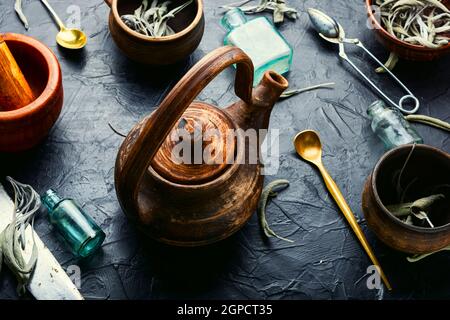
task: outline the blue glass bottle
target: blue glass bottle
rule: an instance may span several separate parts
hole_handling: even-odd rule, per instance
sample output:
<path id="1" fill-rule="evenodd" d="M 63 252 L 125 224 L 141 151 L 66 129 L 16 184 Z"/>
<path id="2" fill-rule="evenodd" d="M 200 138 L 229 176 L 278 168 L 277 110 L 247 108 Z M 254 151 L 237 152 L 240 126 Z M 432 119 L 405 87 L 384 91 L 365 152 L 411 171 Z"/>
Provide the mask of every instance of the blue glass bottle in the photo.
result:
<path id="1" fill-rule="evenodd" d="M 61 199 L 51 188 L 41 197 L 42 201 L 48 210 L 51 223 L 55 226 L 66 241 L 75 255 L 81 257 L 87 257 L 99 248 L 105 239 L 105 234 L 90 216 L 85 213 L 72 199 Z"/>
<path id="2" fill-rule="evenodd" d="M 293 53 L 293 49 L 267 18 L 263 17 L 248 20 L 240 8 L 236 8 L 226 12 L 221 21 L 222 25 L 228 32 L 224 40 L 224 44 L 237 46 L 241 49 L 251 58 L 255 68 L 254 85 L 257 85 L 266 71 L 272 70 L 280 74 L 288 72 L 291 66 Z"/>
<path id="3" fill-rule="evenodd" d="M 371 125 L 372 130 L 383 142 L 386 148 L 387 149 L 391 149 L 404 144 L 423 143 L 423 140 L 410 124 L 403 116 L 401 112 L 396 109 L 390 108 L 389 109 L 383 101 L 379 100 L 371 104 L 366 112 L 372 120 Z"/>

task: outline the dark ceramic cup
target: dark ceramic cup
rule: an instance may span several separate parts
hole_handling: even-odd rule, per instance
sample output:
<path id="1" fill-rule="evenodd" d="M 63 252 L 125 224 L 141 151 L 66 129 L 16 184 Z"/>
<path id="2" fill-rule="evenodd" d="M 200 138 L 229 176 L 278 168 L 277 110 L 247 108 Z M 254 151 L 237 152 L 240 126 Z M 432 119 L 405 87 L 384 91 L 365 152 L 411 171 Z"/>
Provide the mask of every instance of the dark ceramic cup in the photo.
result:
<path id="1" fill-rule="evenodd" d="M 384 243 L 393 248 L 407 253 L 420 254 L 429 253 L 443 248 L 450 245 L 450 209 L 448 205 L 450 197 L 450 188 L 444 188 L 441 192 L 445 194 L 447 200 L 444 205 L 434 211 L 432 218 L 435 228 L 420 227 L 406 224 L 389 212 L 385 205 L 397 203 L 395 186 L 393 182 L 396 172 L 402 168 L 413 145 L 404 145 L 391 150 L 381 157 L 365 184 L 362 196 L 362 208 L 369 227 Z M 402 175 L 402 181 L 412 181 L 415 177 L 419 183 L 412 184 L 408 193 L 412 198 L 417 199 L 431 195 L 424 193 L 432 186 L 450 184 L 450 155 L 442 150 L 426 145 L 418 144 L 415 148 Z"/>

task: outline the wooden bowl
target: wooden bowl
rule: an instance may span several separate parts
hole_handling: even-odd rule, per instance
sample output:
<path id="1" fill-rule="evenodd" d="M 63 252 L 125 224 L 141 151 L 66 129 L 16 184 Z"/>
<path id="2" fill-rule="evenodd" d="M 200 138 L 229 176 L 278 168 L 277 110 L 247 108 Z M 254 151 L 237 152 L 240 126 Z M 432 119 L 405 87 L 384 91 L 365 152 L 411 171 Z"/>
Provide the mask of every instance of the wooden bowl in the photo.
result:
<path id="1" fill-rule="evenodd" d="M 203 4 L 202 0 L 196 0 L 190 5 L 178 13 L 175 18 L 170 19 L 168 23 L 177 32 L 173 35 L 156 38 L 143 35 L 131 29 L 121 20 L 120 16 L 124 14 L 130 14 L 143 2 L 140 0 L 104 0 L 111 8 L 109 19 L 109 28 L 113 39 L 118 47 L 131 59 L 140 63 L 152 65 L 167 65 L 175 63 L 188 57 L 198 46 L 202 38 L 205 24 L 203 12 Z M 173 0 L 169 8 L 173 8 L 182 4 L 187 0 Z"/>
<path id="2" fill-rule="evenodd" d="M 34 94 L 37 98 L 31 103 L 17 110 L 0 112 L 0 152 L 14 152 L 23 151 L 32 148 L 44 139 L 56 121 L 60 113 L 63 102 L 63 96 L 62 77 L 59 63 L 56 57 L 50 49 L 40 42 L 33 38 L 20 34 L 6 33 L 4 36 L 5 41 L 11 51 L 29 84 Z"/>
<path id="3" fill-rule="evenodd" d="M 407 60 L 420 61 L 429 61 L 434 60 L 443 56 L 446 54 L 450 53 L 450 43 L 435 49 L 425 47 L 420 45 L 416 45 L 405 42 L 398 39 L 385 30 L 375 16 L 373 7 L 375 2 L 374 0 L 366 0 L 366 7 L 369 19 L 378 40 L 380 42 L 391 52 L 395 52 L 398 56 Z M 443 4 L 450 9 L 450 0 L 443 0 Z"/>
<path id="4" fill-rule="evenodd" d="M 450 245 L 450 209 L 448 200 L 450 196 L 450 188 L 445 188 L 446 203 L 442 208 L 436 209 L 431 217 L 436 228 L 428 228 L 409 225 L 403 222 L 387 210 L 384 204 L 393 204 L 397 202 L 395 198 L 396 193 L 392 182 L 395 171 L 401 169 L 413 145 L 404 145 L 389 151 L 378 161 L 372 173 L 366 181 L 362 197 L 362 208 L 369 227 L 384 243 L 393 248 L 404 252 L 416 254 L 430 253 Z M 433 147 L 425 145 L 416 145 L 415 149 L 402 176 L 402 181 L 410 181 L 415 177 L 420 178 L 420 189 L 411 189 L 415 199 L 431 195 L 423 193 L 428 186 L 444 184 L 449 184 L 450 170 L 450 154 Z"/>

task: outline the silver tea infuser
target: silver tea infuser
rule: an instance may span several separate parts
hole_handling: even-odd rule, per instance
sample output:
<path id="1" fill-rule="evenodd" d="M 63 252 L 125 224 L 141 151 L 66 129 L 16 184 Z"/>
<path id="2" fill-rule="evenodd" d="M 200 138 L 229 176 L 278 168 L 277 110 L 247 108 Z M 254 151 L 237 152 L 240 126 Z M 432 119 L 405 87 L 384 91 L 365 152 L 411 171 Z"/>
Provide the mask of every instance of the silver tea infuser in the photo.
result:
<path id="1" fill-rule="evenodd" d="M 418 99 L 413 94 L 396 76 L 363 45 L 359 39 L 353 38 L 354 39 L 346 38 L 344 30 L 338 22 L 321 11 L 316 9 L 310 8 L 308 11 L 309 16 L 314 28 L 322 38 L 328 41 L 339 45 L 339 56 L 346 61 L 390 104 L 407 114 L 413 114 L 419 109 L 420 103 Z M 345 52 L 345 43 L 353 44 L 361 48 L 375 61 L 408 93 L 401 97 L 398 103 L 396 103 L 390 98 L 376 85 L 350 60 Z M 415 105 L 414 108 L 409 110 L 404 108 L 403 105 L 407 99 L 412 99 Z"/>

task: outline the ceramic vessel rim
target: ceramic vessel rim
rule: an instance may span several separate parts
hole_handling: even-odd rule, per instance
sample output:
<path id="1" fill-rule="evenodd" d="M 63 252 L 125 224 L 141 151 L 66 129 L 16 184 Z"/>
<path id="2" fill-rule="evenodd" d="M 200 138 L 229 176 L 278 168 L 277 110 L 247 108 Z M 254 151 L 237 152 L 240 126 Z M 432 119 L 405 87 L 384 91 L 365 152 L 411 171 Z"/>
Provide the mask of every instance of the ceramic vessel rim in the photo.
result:
<path id="1" fill-rule="evenodd" d="M 118 0 L 113 0 L 111 8 L 113 15 L 114 19 L 118 24 L 121 28 L 123 30 L 130 35 L 145 41 L 152 42 L 163 42 L 176 40 L 180 38 L 193 30 L 200 22 L 203 15 L 203 0 L 194 0 L 197 4 L 197 12 L 195 17 L 193 21 L 184 29 L 172 35 L 154 38 L 140 34 L 140 33 L 133 30 L 127 26 L 122 20 L 119 15 L 117 7 Z"/>
<path id="2" fill-rule="evenodd" d="M 211 188 L 223 183 L 223 180 L 229 179 L 236 171 L 241 165 L 247 165 L 245 164 L 239 164 L 240 160 L 242 160 L 244 156 L 245 149 L 241 144 L 241 148 L 239 148 L 237 153 L 235 162 L 223 171 L 220 175 L 213 179 L 213 180 L 198 184 L 182 184 L 171 181 L 163 177 L 150 165 L 148 168 L 147 174 L 149 170 L 153 176 L 161 182 L 175 188 L 186 190 L 197 190 L 207 188 Z M 239 131 L 236 133 L 241 136 L 243 134 Z"/>
<path id="3" fill-rule="evenodd" d="M 444 231 L 450 231 L 450 223 L 438 227 L 432 228 L 427 228 L 416 226 L 412 226 L 402 222 L 397 218 L 385 207 L 380 198 L 376 187 L 377 179 L 381 166 L 392 157 L 398 153 L 406 149 L 409 149 L 413 146 L 410 144 L 400 146 L 389 151 L 382 156 L 377 163 L 374 168 L 371 179 L 371 185 L 373 194 L 375 201 L 380 208 L 383 213 L 392 221 L 403 228 L 422 233 L 430 233 L 428 234 L 436 233 Z M 450 155 L 439 149 L 431 146 L 422 144 L 418 144 L 415 148 L 421 149 L 428 152 L 433 153 L 433 152 L 445 158 L 446 157 L 450 162 Z"/>
<path id="4" fill-rule="evenodd" d="M 11 41 L 11 42 L 16 41 L 28 46 L 34 47 L 42 56 L 46 62 L 46 64 L 48 71 L 48 80 L 46 85 L 41 94 L 31 103 L 17 110 L 5 111 L 0 111 L 0 122 L 7 121 L 19 120 L 30 115 L 31 114 L 39 112 L 41 109 L 45 108 L 47 103 L 50 99 L 58 85 L 61 78 L 59 70 L 59 63 L 56 57 L 50 49 L 42 43 L 35 39 L 26 35 L 11 33 L 2 34 L 6 42 Z"/>
<path id="5" fill-rule="evenodd" d="M 405 47 L 415 51 L 434 52 L 445 51 L 450 49 L 450 43 L 447 44 L 438 48 L 429 48 L 424 46 L 411 44 L 403 41 L 395 37 L 385 30 L 378 21 L 375 17 L 372 11 L 371 7 L 374 1 L 372 0 L 366 0 L 366 6 L 368 17 L 369 15 L 370 22 L 376 26 L 376 29 L 373 31 L 378 31 L 383 34 L 383 36 L 388 38 L 393 41 L 397 45 Z"/>
<path id="6" fill-rule="evenodd" d="M 206 107 L 203 112 L 208 112 L 210 113 L 215 112 L 223 116 L 230 126 L 230 129 L 234 129 L 239 135 L 240 131 L 236 131 L 236 126 L 229 114 L 224 111 L 224 110 L 213 105 L 202 101 L 194 100 L 186 110 L 192 107 L 195 108 L 201 109 Z M 200 183 L 196 185 L 202 185 L 212 181 L 224 174 L 230 169 L 233 164 L 223 167 L 215 177 L 211 180 L 207 179 L 206 182 Z M 152 167 L 152 168 L 163 180 L 174 182 L 164 177 L 159 173 L 158 173 L 156 169 Z M 236 163 L 240 155 L 238 152 L 236 155 Z M 177 184 L 185 186 L 185 184 L 173 182 Z M 171 134 L 169 132 L 169 137 Z M 166 142 L 163 142 L 163 146 L 164 144 Z M 161 149 L 162 145 L 160 148 Z"/>

